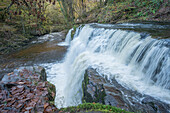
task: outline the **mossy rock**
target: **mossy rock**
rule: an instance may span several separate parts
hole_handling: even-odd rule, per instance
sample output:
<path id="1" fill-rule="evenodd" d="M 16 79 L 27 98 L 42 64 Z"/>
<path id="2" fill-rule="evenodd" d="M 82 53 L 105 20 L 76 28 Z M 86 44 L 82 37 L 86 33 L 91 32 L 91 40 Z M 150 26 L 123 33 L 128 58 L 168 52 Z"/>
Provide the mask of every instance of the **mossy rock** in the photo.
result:
<path id="1" fill-rule="evenodd" d="M 49 92 L 48 96 L 50 103 L 54 104 L 55 97 L 56 91 L 55 85 L 54 85 L 49 82 L 48 82 L 47 86 L 48 90 L 48 94 Z"/>
<path id="2" fill-rule="evenodd" d="M 82 83 L 82 87 L 83 93 L 82 102 L 93 102 L 105 104 L 104 97 L 106 96 L 105 89 L 104 89 L 102 84 L 96 84 L 91 81 L 89 81 L 88 73 L 87 69 L 84 75 L 84 79 Z"/>

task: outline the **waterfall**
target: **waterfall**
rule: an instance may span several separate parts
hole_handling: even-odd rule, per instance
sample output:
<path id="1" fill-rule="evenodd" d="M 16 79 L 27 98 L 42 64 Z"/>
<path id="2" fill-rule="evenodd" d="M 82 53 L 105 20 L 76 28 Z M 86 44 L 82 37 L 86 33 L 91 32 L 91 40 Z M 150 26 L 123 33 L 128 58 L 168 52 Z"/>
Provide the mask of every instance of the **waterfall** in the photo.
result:
<path id="1" fill-rule="evenodd" d="M 56 106 L 61 107 L 76 105 L 81 103 L 82 91 L 82 84 L 83 76 L 85 71 L 89 66 L 95 69 L 102 75 L 106 75 L 107 79 L 111 80 L 114 78 L 121 84 L 125 87 L 138 92 L 149 95 L 165 102 L 170 103 L 170 72 L 169 74 L 170 66 L 170 46 L 168 41 L 164 40 L 157 40 L 146 34 L 143 34 L 131 31 L 127 31 L 116 29 L 109 29 L 94 27 L 90 25 L 86 25 L 80 29 L 80 26 L 77 30 L 73 40 L 71 41 L 69 49 L 62 63 L 58 63 L 52 66 L 48 73 L 52 75 L 49 80 L 56 85 L 57 91 L 61 94 L 60 96 L 56 95 Z M 59 103 L 61 96 L 63 101 Z M 69 36 L 72 29 L 68 32 Z"/>
<path id="2" fill-rule="evenodd" d="M 66 46 L 70 45 L 72 38 L 71 33 L 72 35 L 72 31 L 75 29 L 73 28 L 71 29 L 70 29 L 66 36 L 65 41 L 63 42 L 58 43 L 59 46 Z M 82 25 L 80 25 L 76 30 L 74 35 L 73 38 L 77 37 L 79 35 L 81 28 L 82 30 Z"/>
<path id="3" fill-rule="evenodd" d="M 72 29 L 74 28 L 70 29 L 66 36 L 65 41 L 66 42 L 62 42 L 57 45 L 63 46 L 67 46 L 70 45 L 71 40 L 71 36 L 72 32 L 74 29 Z"/>

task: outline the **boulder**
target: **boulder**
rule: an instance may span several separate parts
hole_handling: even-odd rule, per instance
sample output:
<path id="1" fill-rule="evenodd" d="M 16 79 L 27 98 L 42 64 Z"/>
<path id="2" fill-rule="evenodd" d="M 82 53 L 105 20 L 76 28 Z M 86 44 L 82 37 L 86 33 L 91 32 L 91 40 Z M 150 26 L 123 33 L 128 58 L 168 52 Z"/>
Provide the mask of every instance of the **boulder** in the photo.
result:
<path id="1" fill-rule="evenodd" d="M 170 106 L 167 104 L 158 100 L 157 100 L 150 96 L 141 94 L 136 91 L 131 91 L 133 90 L 124 87 L 115 80 L 115 79 L 110 80 L 109 81 L 105 75 L 101 75 L 94 69 L 90 68 L 88 69 L 87 69 L 84 75 L 84 79 L 82 84 L 83 92 L 83 102 L 91 102 L 102 103 L 108 105 L 114 106 L 125 110 L 133 112 L 156 113 L 168 113 L 170 110 Z"/>
<path id="2" fill-rule="evenodd" d="M 14 71 L 3 76 L 2 80 L 0 81 L 4 83 L 15 82 L 19 80 L 23 80 L 27 79 L 28 80 L 33 77 L 33 74 L 36 74 L 37 75 L 37 79 L 39 80 L 46 81 L 47 79 L 46 73 L 44 68 L 39 66 L 33 66 L 35 67 L 31 66 L 27 66 L 29 67 L 23 67 L 15 69 Z M 27 77 L 19 76 L 15 76 L 18 75 L 23 75 L 28 76 L 24 74 L 27 73 L 29 74 L 29 78 Z"/>

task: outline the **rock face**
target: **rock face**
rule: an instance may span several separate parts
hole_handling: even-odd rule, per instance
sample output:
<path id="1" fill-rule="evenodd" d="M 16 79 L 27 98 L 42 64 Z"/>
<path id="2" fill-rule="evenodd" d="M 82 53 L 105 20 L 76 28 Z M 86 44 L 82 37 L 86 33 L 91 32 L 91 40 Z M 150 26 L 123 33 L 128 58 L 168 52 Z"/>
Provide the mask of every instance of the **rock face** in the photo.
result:
<path id="1" fill-rule="evenodd" d="M 102 103 L 108 105 L 115 106 L 119 108 L 124 109 L 128 111 L 136 112 L 149 113 L 168 113 L 170 110 L 170 105 L 167 104 L 157 100 L 147 95 L 143 95 L 135 91 L 130 90 L 123 87 L 114 79 L 111 81 L 107 80 L 107 78 L 103 76 L 105 75 L 100 76 L 95 70 L 90 68 L 91 69 L 87 69 L 85 74 L 84 76 L 84 80 L 82 84 L 83 92 L 83 102 L 95 102 Z"/>
<path id="2" fill-rule="evenodd" d="M 83 92 L 83 96 L 82 101 L 89 102 L 93 103 L 91 102 L 93 102 L 105 104 L 104 99 L 105 95 L 106 97 L 105 90 L 103 87 L 103 84 L 99 84 L 92 81 L 91 82 L 91 77 L 90 80 L 88 74 L 87 70 L 84 76 L 84 79 L 82 83 Z"/>
<path id="3" fill-rule="evenodd" d="M 56 108 L 54 104 L 54 100 L 56 91 L 55 90 L 55 86 L 46 81 L 46 73 L 44 68 L 38 66 L 36 67 L 27 67 L 14 70 L 14 72 L 10 73 L 9 73 L 3 77 L 1 82 L 0 83 L 0 111 L 4 113 L 11 112 L 51 112 L 56 111 Z"/>

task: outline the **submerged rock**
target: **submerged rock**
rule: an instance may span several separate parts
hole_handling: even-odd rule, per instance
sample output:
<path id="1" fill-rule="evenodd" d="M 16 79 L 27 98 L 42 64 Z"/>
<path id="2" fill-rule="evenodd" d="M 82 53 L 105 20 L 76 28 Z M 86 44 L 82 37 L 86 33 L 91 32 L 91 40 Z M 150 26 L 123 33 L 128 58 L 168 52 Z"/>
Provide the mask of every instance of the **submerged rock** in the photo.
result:
<path id="1" fill-rule="evenodd" d="M 167 104 L 163 102 L 157 100 L 147 95 L 143 95 L 135 91 L 125 88 L 121 85 L 114 79 L 111 81 L 107 80 L 107 78 L 105 78 L 99 75 L 100 74 L 96 72 L 96 70 L 89 68 L 91 69 L 87 69 L 85 74 L 84 76 L 84 80 L 82 84 L 83 90 L 83 102 L 95 102 L 102 103 L 108 105 L 115 106 L 119 108 L 124 109 L 128 111 L 135 112 L 156 113 L 168 113 L 170 110 L 170 106 Z"/>

